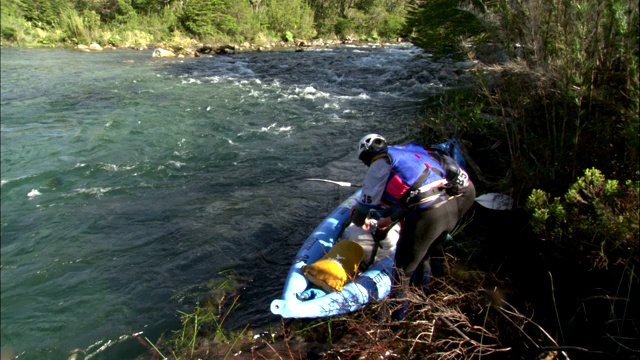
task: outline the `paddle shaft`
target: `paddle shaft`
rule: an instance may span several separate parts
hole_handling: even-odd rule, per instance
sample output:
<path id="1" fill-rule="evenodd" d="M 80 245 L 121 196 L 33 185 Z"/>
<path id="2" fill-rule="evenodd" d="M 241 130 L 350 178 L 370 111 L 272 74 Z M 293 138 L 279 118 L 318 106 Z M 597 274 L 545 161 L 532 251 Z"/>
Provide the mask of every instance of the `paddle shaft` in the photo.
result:
<path id="1" fill-rule="evenodd" d="M 337 181 L 326 179 L 308 178 L 303 180 L 312 181 L 317 181 L 330 183 L 344 187 L 353 187 L 358 188 L 362 185 L 347 182 Z M 494 202 L 486 201 L 478 201 L 478 198 L 476 198 L 476 202 L 482 206 L 489 209 L 498 210 L 506 210 L 506 208 Z M 505 194 L 497 194 L 506 198 L 510 198 Z M 489 195 L 488 193 L 483 196 Z"/>

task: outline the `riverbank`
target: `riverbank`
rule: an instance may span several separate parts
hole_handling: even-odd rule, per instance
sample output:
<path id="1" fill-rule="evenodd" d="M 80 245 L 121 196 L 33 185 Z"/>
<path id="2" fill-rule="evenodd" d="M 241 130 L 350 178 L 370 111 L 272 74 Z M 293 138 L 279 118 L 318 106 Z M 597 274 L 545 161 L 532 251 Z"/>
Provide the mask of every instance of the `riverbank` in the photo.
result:
<path id="1" fill-rule="evenodd" d="M 150 44 L 137 42 L 118 45 L 111 44 L 101 45 L 97 43 L 79 44 L 45 44 L 37 43 L 25 45 L 3 42 L 2 47 L 47 48 L 57 48 L 74 49 L 79 51 L 92 52 L 110 51 L 123 49 L 144 51 L 145 50 L 158 50 L 158 57 L 198 57 L 202 55 L 228 55 L 237 52 L 272 51 L 302 51 L 309 49 L 329 48 L 339 46 L 374 46 L 379 47 L 405 45 L 413 46 L 410 42 L 401 38 L 391 41 L 361 41 L 348 38 L 343 40 L 335 39 L 294 39 L 290 41 L 263 41 L 259 43 L 242 42 L 238 43 L 207 43 L 191 39 L 181 39 L 171 42 L 161 42 Z"/>

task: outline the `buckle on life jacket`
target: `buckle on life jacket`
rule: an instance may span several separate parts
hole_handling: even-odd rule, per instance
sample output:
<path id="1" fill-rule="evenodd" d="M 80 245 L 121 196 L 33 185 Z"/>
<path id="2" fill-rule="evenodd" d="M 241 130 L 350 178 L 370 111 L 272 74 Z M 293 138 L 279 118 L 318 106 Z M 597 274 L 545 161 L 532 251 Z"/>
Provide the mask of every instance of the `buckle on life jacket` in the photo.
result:
<path id="1" fill-rule="evenodd" d="M 413 191 L 409 196 L 406 203 L 408 207 L 417 207 L 417 206 L 429 203 L 435 203 L 444 193 L 447 183 L 446 179 L 442 179 L 423 186 L 418 189 Z"/>

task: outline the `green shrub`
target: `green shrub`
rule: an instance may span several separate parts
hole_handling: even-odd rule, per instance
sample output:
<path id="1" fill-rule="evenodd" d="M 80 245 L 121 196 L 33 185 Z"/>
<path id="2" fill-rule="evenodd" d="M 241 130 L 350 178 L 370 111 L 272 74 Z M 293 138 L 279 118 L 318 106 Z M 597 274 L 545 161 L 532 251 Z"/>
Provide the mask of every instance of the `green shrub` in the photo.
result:
<path id="1" fill-rule="evenodd" d="M 404 36 L 404 29 L 406 24 L 404 16 L 397 14 L 390 14 L 386 16 L 383 22 L 379 28 L 379 32 L 382 37 L 389 39 L 394 39 L 399 37 Z"/>
<path id="2" fill-rule="evenodd" d="M 638 242 L 639 230 L 638 195 L 640 191 L 640 182 L 628 180 L 622 185 L 616 180 L 607 180 L 599 170 L 592 168 L 587 170 L 571 186 L 562 199 L 555 197 L 551 202 L 549 193 L 538 189 L 533 190 L 526 203 L 526 209 L 531 215 L 530 223 L 535 234 L 543 239 L 553 241 L 568 251 L 577 252 L 582 248 L 586 251 L 585 255 L 592 259 L 593 267 L 607 267 L 610 259 L 637 257 L 640 246 Z"/>
<path id="3" fill-rule="evenodd" d="M 263 24 L 266 24 L 264 7 L 254 10 L 249 1 L 230 1 L 228 4 L 227 13 L 236 20 L 237 27 L 235 31 L 235 35 L 239 42 L 246 41 L 252 41 L 260 33 L 265 30 L 266 26 Z"/>
<path id="4" fill-rule="evenodd" d="M 354 30 L 354 26 L 351 20 L 346 18 L 340 18 L 342 19 L 338 19 L 335 25 L 335 34 L 340 38 L 344 39 L 350 36 L 355 32 Z"/>
<path id="5" fill-rule="evenodd" d="M 407 22 L 408 32 L 412 33 L 411 40 L 416 45 L 433 52 L 437 57 L 447 55 L 461 56 L 462 55 L 457 45 L 461 38 L 470 38 L 480 42 L 484 37 L 487 30 L 474 14 L 461 9 L 460 5 L 467 2 L 460 0 L 432 0 L 422 2 L 416 7 L 410 10 Z"/>
<path id="6" fill-rule="evenodd" d="M 90 42 L 89 36 L 87 36 L 82 18 L 77 14 L 75 10 L 68 10 L 61 14 L 60 21 L 60 25 L 62 32 L 61 40 L 71 42 L 75 44 L 86 43 Z"/>
<path id="7" fill-rule="evenodd" d="M 137 14 L 132 5 L 131 0 L 117 0 L 117 5 L 115 9 L 115 19 L 116 23 L 121 24 L 130 24 L 134 23 L 137 19 Z"/>
<path id="8" fill-rule="evenodd" d="M 226 3 L 222 0 L 187 0 L 184 6 L 182 15 L 180 19 L 185 29 L 189 32 L 200 37 L 206 37 L 221 33 L 232 34 L 237 28 L 237 24 L 235 18 L 227 14 L 227 8 Z"/>
<path id="9" fill-rule="evenodd" d="M 290 43 L 294 41 L 293 35 L 290 31 L 286 31 L 284 36 L 284 40 L 287 42 L 291 42 Z"/>
<path id="10" fill-rule="evenodd" d="M 338 21 L 339 19 L 344 17 L 339 6 L 335 3 L 330 1 L 316 0 L 310 0 L 309 2 L 310 6 L 313 11 L 312 15 L 315 28 L 320 36 L 324 36 L 333 35 Z"/>
<path id="11" fill-rule="evenodd" d="M 107 39 L 107 43 L 116 47 L 121 45 L 122 41 L 118 35 L 112 35 Z"/>
<path id="12" fill-rule="evenodd" d="M 101 23 L 100 16 L 94 11 L 85 9 L 82 13 L 82 18 L 84 26 L 89 32 L 93 32 L 99 30 Z"/>
<path id="13" fill-rule="evenodd" d="M 3 40 L 12 41 L 12 42 L 17 41 L 18 37 L 17 31 L 14 27 L 6 26 L 2 25 L 1 30 L 1 35 Z"/>
<path id="14" fill-rule="evenodd" d="M 32 22 L 36 27 L 47 30 L 52 29 L 58 25 L 58 20 L 61 14 L 68 9 L 69 9 L 71 4 L 63 0 L 24 0 L 19 3 L 23 12 L 23 15 L 26 20 Z"/>
<path id="15" fill-rule="evenodd" d="M 313 23 L 313 12 L 304 0 L 268 0 L 265 17 L 267 27 L 275 34 L 286 34 L 287 31 L 291 32 L 295 37 L 308 38 L 314 36 Z"/>

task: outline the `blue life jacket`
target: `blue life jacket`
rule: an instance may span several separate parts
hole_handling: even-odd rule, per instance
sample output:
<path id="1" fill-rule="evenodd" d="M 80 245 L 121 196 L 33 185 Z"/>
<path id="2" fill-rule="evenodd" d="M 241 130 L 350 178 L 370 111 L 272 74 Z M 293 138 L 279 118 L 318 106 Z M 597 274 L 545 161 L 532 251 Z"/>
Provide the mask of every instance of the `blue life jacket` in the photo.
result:
<path id="1" fill-rule="evenodd" d="M 429 155 L 428 151 L 419 145 L 412 143 L 404 145 L 393 145 L 381 150 L 374 157 L 374 161 L 379 158 L 388 157 L 392 166 L 383 196 L 383 201 L 395 206 L 406 207 L 403 201 L 407 191 L 411 188 L 426 169 L 430 170 L 424 181 L 419 185 L 421 186 L 436 183 L 445 179 L 445 172 L 440 163 Z M 419 207 L 425 207 L 429 204 L 423 204 Z"/>

